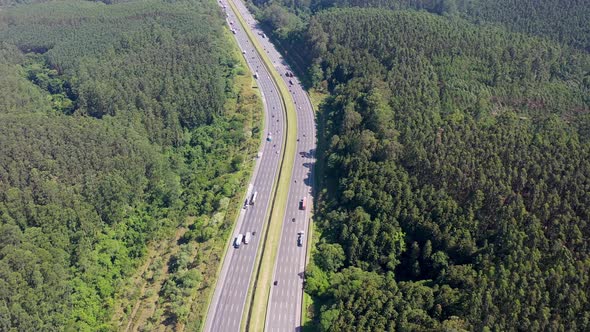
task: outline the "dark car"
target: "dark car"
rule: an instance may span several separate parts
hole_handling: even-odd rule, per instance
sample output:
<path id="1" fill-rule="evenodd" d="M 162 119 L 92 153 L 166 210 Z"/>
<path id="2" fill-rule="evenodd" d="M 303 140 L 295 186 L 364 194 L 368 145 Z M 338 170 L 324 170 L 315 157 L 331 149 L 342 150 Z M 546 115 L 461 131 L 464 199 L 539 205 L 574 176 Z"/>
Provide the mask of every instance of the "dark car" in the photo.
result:
<path id="1" fill-rule="evenodd" d="M 303 243 L 303 237 L 304 233 L 305 232 L 302 231 L 298 232 L 297 245 L 301 247 Z"/>

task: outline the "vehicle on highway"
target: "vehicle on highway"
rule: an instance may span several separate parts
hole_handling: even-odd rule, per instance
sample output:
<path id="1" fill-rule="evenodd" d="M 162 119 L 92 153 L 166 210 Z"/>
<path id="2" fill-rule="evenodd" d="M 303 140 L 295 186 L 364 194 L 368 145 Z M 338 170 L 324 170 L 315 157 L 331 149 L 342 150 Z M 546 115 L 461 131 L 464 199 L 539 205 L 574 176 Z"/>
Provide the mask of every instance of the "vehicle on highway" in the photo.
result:
<path id="1" fill-rule="evenodd" d="M 303 231 L 300 231 L 298 232 L 297 245 L 301 247 L 303 243 L 303 239 L 304 233 Z"/>
<path id="2" fill-rule="evenodd" d="M 294 218 L 292 218 L 292 222 L 295 222 L 297 220 Z"/>
<path id="3" fill-rule="evenodd" d="M 301 210 L 305 210 L 306 208 L 306 197 L 303 197 L 300 201 L 299 205 L 299 209 Z"/>
<path id="4" fill-rule="evenodd" d="M 289 84 L 292 85 L 294 84 L 292 80 L 289 80 Z"/>
<path id="5" fill-rule="evenodd" d="M 257 195 L 258 194 L 256 190 L 251 196 L 249 204 L 252 205 L 254 205 L 256 201 Z"/>
<path id="6" fill-rule="evenodd" d="M 243 239 L 243 235 L 241 233 L 237 235 L 234 240 L 234 246 L 236 249 L 239 248 L 241 243 L 242 243 Z"/>
<path id="7" fill-rule="evenodd" d="M 282 151 L 282 142 L 284 138 L 281 133 L 283 121 L 282 100 L 279 92 L 275 91 L 276 86 L 261 76 L 267 76 L 270 70 L 279 70 L 275 72 L 284 78 L 283 82 L 288 84 L 289 78 L 284 76 L 285 70 L 290 70 L 284 61 L 279 61 L 273 48 L 269 53 L 270 38 L 265 35 L 257 24 L 253 30 L 249 25 L 256 22 L 249 16 L 238 17 L 243 13 L 234 12 L 234 4 L 228 7 L 229 17 L 225 23 L 235 35 L 234 40 L 243 54 L 243 59 L 254 72 L 250 79 L 255 78 L 256 82 L 252 82 L 261 93 L 266 105 L 266 120 L 270 112 L 271 120 L 266 121 L 265 129 L 261 129 L 262 133 L 267 130 L 267 137 L 262 139 L 268 141 L 261 146 L 264 152 L 264 156 L 257 151 L 250 155 L 250 158 L 257 156 L 261 159 L 253 159 L 259 167 L 259 172 L 252 174 L 251 183 L 242 198 L 246 201 L 246 210 L 242 211 L 240 218 L 244 219 L 238 223 L 236 231 L 242 233 L 241 242 L 236 243 L 237 237 L 235 232 L 232 246 L 236 247 L 233 255 L 223 265 L 211 302 L 203 330 L 207 332 L 228 331 L 237 331 L 243 328 L 240 317 L 246 312 L 243 304 L 248 304 L 248 289 L 257 275 L 256 271 L 252 268 L 258 260 L 257 254 L 263 241 L 253 238 L 257 235 L 257 229 L 264 229 L 267 219 L 263 217 L 272 206 L 273 202 L 267 194 L 273 187 L 273 182 L 268 180 L 275 177 L 280 171 Z M 302 286 L 298 276 L 303 274 L 302 258 L 305 258 L 304 249 L 292 248 L 292 242 L 293 231 L 297 232 L 301 229 L 306 230 L 307 220 L 303 218 L 307 211 L 293 211 L 293 206 L 289 204 L 287 215 L 291 213 L 293 227 L 286 227 L 285 238 L 281 235 L 280 239 L 284 242 L 280 247 L 287 248 L 292 256 L 282 257 L 280 261 L 285 264 L 289 263 L 290 270 L 285 271 L 285 275 L 268 276 L 268 279 L 273 279 L 273 290 L 278 291 L 279 279 L 284 279 L 282 289 Z M 287 179 L 287 185 L 291 184 L 289 189 L 290 202 L 297 201 L 309 193 L 304 173 L 306 170 L 294 165 L 307 159 L 296 158 L 292 170 L 287 176 L 292 177 Z M 256 50 L 251 47 L 256 38 L 265 38 L 269 41 L 259 42 L 266 46 L 266 50 L 276 67 L 267 68 L 262 63 Z M 297 89 L 297 104 L 307 105 L 301 100 L 307 96 L 299 93 L 298 79 L 293 78 L 291 89 Z M 282 314 L 291 325 L 296 324 L 298 320 L 291 316 L 290 309 L 297 306 L 290 305 Z M 298 291 L 289 293 L 289 300 L 296 304 L 302 294 Z M 255 199 L 255 205 L 249 205 L 253 194 L 257 189 L 261 190 L 260 199 Z M 296 150 L 307 150 L 312 148 L 306 142 L 306 146 L 298 146 Z M 314 122 L 304 122 L 303 131 L 310 131 L 307 125 Z M 277 139 L 272 138 L 271 129 L 277 134 Z M 304 119 L 300 116 L 302 112 L 298 112 L 297 122 Z M 237 37 L 237 30 L 245 30 Z M 236 2 L 242 12 L 242 4 Z M 249 35 L 255 37 L 248 42 Z M 296 312 L 300 312 L 302 308 L 295 308 Z M 297 181 L 294 186 L 292 182 L 296 177 Z M 243 18 L 247 23 L 242 27 Z M 273 320 L 279 315 L 271 315 Z M 227 23 L 236 18 L 233 24 Z M 290 188 L 298 188 L 297 192 Z M 304 239 L 303 245 L 308 241 Z M 227 0 L 222 0 L 223 5 Z M 268 262 L 274 265 L 275 262 Z"/>

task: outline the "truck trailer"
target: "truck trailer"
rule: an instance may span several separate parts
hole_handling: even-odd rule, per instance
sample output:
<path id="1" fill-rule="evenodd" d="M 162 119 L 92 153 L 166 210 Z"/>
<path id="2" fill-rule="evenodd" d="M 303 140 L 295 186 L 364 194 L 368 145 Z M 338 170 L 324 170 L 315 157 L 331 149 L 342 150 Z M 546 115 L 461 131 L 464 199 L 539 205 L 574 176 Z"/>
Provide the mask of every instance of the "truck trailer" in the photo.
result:
<path id="1" fill-rule="evenodd" d="M 257 195 L 258 194 L 256 190 L 251 196 L 250 201 L 250 205 L 254 205 L 256 201 Z"/>
<path id="2" fill-rule="evenodd" d="M 234 242 L 234 246 L 235 248 L 239 248 L 241 243 L 242 243 L 243 239 L 243 235 L 241 234 L 239 234 L 235 237 Z"/>

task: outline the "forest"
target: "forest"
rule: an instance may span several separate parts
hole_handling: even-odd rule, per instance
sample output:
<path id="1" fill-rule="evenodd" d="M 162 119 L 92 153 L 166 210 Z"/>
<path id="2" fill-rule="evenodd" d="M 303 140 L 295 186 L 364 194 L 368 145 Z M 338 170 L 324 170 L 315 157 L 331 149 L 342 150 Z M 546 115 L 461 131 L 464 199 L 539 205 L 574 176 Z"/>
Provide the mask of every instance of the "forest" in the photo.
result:
<path id="1" fill-rule="evenodd" d="M 243 101 L 234 84 L 240 72 L 235 48 L 224 31 L 221 13 L 214 2 L 197 0 L 172 2 L 149 0 L 110 4 L 81 1 L 21 4 L 0 10 L 0 195 L 0 331 L 112 331 L 115 303 L 127 281 L 144 261 L 150 243 L 169 238 L 179 226 L 189 227 L 198 239 L 186 238 L 184 246 L 195 252 L 196 241 L 205 242 L 218 232 L 220 238 L 233 221 L 222 218 L 204 228 L 202 220 L 223 212 L 232 198 L 243 189 L 248 171 L 246 166 L 256 147 L 259 109 Z M 161 295 L 166 299 L 179 288 L 207 289 L 192 260 L 186 262 L 172 270 L 181 286 L 170 283 Z M 160 313 L 169 324 L 181 323 L 188 317 L 174 309 Z"/>
<path id="2" fill-rule="evenodd" d="M 339 8 L 354 7 L 369 7 L 384 8 L 390 10 L 419 10 L 446 16 L 458 16 L 477 24 L 502 26 L 512 31 L 548 37 L 558 42 L 567 44 L 590 53 L 590 25 L 587 20 L 590 15 L 590 7 L 587 0 L 525 0 L 521 1 L 503 0 L 327 0 L 285 1 L 252 0 L 256 7 L 262 13 L 258 16 L 281 36 L 285 37 L 287 33 L 297 34 L 302 31 L 310 16 L 322 10 L 335 7 Z"/>
<path id="3" fill-rule="evenodd" d="M 304 63 L 311 86 L 328 94 L 320 108 L 319 154 L 323 165 L 316 215 L 319 238 L 306 273 L 305 290 L 314 300 L 309 330 L 332 331 L 541 331 L 582 331 L 590 329 L 590 250 L 587 240 L 590 235 L 588 190 L 590 185 L 590 56 L 578 42 L 514 32 L 527 29 L 479 24 L 458 15 L 441 15 L 424 11 L 357 8 L 294 11 L 292 6 L 279 7 L 275 4 L 259 8 L 258 14 L 293 58 Z M 273 20 L 268 12 L 284 13 L 284 20 Z M 522 20 L 535 25 L 536 15 L 522 16 Z M 583 31 L 577 40 L 587 40 L 589 34 Z M 573 38 L 557 28 L 552 33 Z M 484 14 L 484 5 L 473 8 Z"/>

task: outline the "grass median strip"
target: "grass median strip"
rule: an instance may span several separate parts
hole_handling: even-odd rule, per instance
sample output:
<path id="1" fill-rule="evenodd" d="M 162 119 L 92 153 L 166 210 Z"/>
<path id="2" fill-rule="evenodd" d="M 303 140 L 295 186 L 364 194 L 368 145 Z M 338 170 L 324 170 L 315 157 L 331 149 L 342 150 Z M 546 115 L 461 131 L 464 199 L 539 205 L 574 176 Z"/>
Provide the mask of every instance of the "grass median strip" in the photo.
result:
<path id="1" fill-rule="evenodd" d="M 281 233 L 281 228 L 285 212 L 296 149 L 297 122 L 294 104 L 287 87 L 280 75 L 274 68 L 270 60 L 248 26 L 232 1 L 228 1 L 238 20 L 262 59 L 270 74 L 279 92 L 286 111 L 286 125 L 284 145 L 283 149 L 281 167 L 279 171 L 279 177 L 271 209 L 270 221 L 267 227 L 261 260 L 257 262 L 254 269 L 256 273 L 253 284 L 249 291 L 253 291 L 253 297 L 251 302 L 247 300 L 245 314 L 246 324 L 242 324 L 247 331 L 263 331 L 267 306 L 269 298 L 272 275 Z"/>

